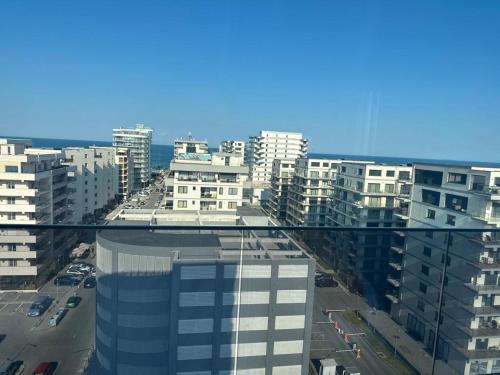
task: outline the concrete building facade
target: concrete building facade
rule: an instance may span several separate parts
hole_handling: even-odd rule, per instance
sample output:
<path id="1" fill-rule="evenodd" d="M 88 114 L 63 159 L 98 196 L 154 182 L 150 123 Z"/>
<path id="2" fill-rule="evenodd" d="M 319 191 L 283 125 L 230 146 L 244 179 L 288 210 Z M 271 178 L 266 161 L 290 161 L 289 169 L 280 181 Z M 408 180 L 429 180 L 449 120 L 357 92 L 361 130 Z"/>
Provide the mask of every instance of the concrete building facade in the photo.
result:
<path id="1" fill-rule="evenodd" d="M 267 131 L 261 130 L 259 135 L 250 137 L 246 151 L 246 161 L 250 168 L 250 177 L 253 182 L 270 183 L 273 163 L 274 159 L 294 159 L 307 156 L 308 140 L 304 138 L 302 133 L 290 132 Z"/>
<path id="2" fill-rule="evenodd" d="M 133 158 L 129 149 L 128 148 L 116 147 L 115 163 L 118 168 L 118 196 L 121 201 L 127 198 L 131 195 L 133 190 L 134 176 L 134 167 Z"/>
<path id="3" fill-rule="evenodd" d="M 243 157 L 233 154 L 220 153 L 206 154 L 200 154 L 196 157 L 192 154 L 181 154 L 178 159 L 173 160 L 170 165 L 170 173 L 165 180 L 165 188 L 168 208 L 175 210 L 187 210 L 218 211 L 235 210 L 243 204 L 243 189 L 248 178 L 248 167 L 243 165 Z"/>
<path id="4" fill-rule="evenodd" d="M 333 191 L 333 183 L 339 162 L 338 160 L 303 158 L 297 158 L 295 163 L 293 180 L 288 192 L 286 215 L 286 221 L 288 225 L 299 226 L 324 226 L 326 222 L 327 202 Z"/>
<path id="5" fill-rule="evenodd" d="M 117 155 L 115 147 L 99 147 L 93 146 L 88 148 L 74 147 L 63 148 L 63 153 L 65 160 L 64 164 L 74 166 L 73 178 L 70 184 L 74 191 L 71 196 L 73 203 L 73 210 L 74 222 L 79 223 L 86 222 L 94 222 L 95 218 L 101 211 L 115 203 L 118 197 L 119 191 L 119 168 L 116 162 Z"/>
<path id="6" fill-rule="evenodd" d="M 349 232 L 348 227 L 375 228 L 402 227 L 407 226 L 402 218 L 404 204 L 397 197 L 408 197 L 411 187 L 412 166 L 377 164 L 370 162 L 342 162 L 338 167 L 337 175 L 333 187 L 333 193 L 330 200 L 327 221 L 329 226 L 346 227 L 346 232 L 330 232 L 325 236 L 324 247 L 325 254 L 337 271 L 341 279 L 352 289 L 360 292 L 367 298 L 369 303 L 380 308 L 388 308 L 389 304 L 386 294 L 394 289 L 388 277 L 392 270 L 390 264 L 393 257 L 393 247 L 401 258 L 403 244 L 399 237 L 390 232 L 382 232 L 375 229 L 371 232 Z"/>
<path id="7" fill-rule="evenodd" d="M 500 222 L 500 168 L 449 165 L 415 164 L 409 219 L 409 228 L 430 229 L 422 232 L 412 232 L 407 235 L 403 262 L 397 319 L 415 339 L 420 340 L 431 352 L 436 343 L 437 361 L 448 366 L 451 372 L 469 375 L 499 373 L 500 369 L 500 300 L 500 242 L 499 233 L 494 231 Z M 438 229 L 477 228 L 477 232 L 433 232 L 429 230 Z M 434 335 L 439 321 L 439 336 Z M 441 301 L 443 306 L 439 315 L 439 308 Z"/>
<path id="8" fill-rule="evenodd" d="M 240 140 L 225 140 L 220 143 L 219 150 L 219 152 L 231 153 L 235 153 L 238 154 L 245 159 L 245 142 Z"/>
<path id="9" fill-rule="evenodd" d="M 137 124 L 135 128 L 121 128 L 113 129 L 113 147 L 125 147 L 129 149 L 133 159 L 134 169 L 134 190 L 138 190 L 143 187 L 148 185 L 151 177 L 151 152 L 152 136 L 153 130 L 144 126 L 143 124 Z"/>
<path id="10" fill-rule="evenodd" d="M 197 140 L 190 136 L 186 139 L 181 138 L 174 140 L 174 160 L 181 158 L 185 159 L 189 158 L 186 155 L 209 154 L 208 141 L 206 140 Z"/>
<path id="11" fill-rule="evenodd" d="M 295 159 L 276 159 L 273 161 L 269 205 L 269 211 L 271 216 L 284 224 L 286 219 L 288 196 L 290 188 L 291 187 L 295 169 Z"/>
<path id="12" fill-rule="evenodd" d="M 30 148 L 32 141 L 24 140 L 0 139 L 0 224 L 67 224 L 72 222 L 72 210 L 73 204 L 69 198 L 68 173 L 72 168 L 62 164 L 63 158 L 60 150 Z M 0 229 L 0 290 L 37 289 L 61 267 L 69 249 L 75 239 L 66 231 L 11 229 Z"/>
<path id="13" fill-rule="evenodd" d="M 190 233 L 126 232 L 109 229 L 99 232 L 97 240 L 97 303 L 96 354 L 103 374 L 221 374 L 243 374 L 308 375 L 314 289 L 315 263 L 292 239 L 271 229 L 258 234 L 249 230 L 242 239 L 242 232 Z M 287 243 L 285 251 L 281 246 Z"/>

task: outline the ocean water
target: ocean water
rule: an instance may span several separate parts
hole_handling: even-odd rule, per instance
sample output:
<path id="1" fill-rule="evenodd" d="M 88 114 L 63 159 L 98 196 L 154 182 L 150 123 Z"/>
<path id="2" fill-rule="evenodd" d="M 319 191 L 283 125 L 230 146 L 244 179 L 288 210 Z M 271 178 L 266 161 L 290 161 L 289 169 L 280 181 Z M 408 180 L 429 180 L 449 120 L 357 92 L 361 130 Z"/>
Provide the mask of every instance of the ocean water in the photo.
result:
<path id="1" fill-rule="evenodd" d="M 309 157 L 314 158 L 329 158 L 334 159 L 357 160 L 372 161 L 380 163 L 395 164 L 405 164 L 418 162 L 427 163 L 434 163 L 462 165 L 489 166 L 500 167 L 500 163 L 494 162 L 479 162 L 471 161 L 447 160 L 400 157 L 378 156 L 355 155 L 339 154 L 315 153 L 308 153 Z M 111 146 L 112 142 L 79 140 L 60 139 L 46 138 L 31 138 L 34 147 L 43 147 L 60 149 L 66 147 L 86 147 L 94 145 L 97 146 Z M 152 168 L 160 167 L 164 169 L 168 167 L 173 156 L 173 145 L 164 145 L 152 144 Z M 7 136 L 4 138 L 24 138 L 22 137 L 11 137 Z M 211 152 L 216 149 L 210 148 Z"/>

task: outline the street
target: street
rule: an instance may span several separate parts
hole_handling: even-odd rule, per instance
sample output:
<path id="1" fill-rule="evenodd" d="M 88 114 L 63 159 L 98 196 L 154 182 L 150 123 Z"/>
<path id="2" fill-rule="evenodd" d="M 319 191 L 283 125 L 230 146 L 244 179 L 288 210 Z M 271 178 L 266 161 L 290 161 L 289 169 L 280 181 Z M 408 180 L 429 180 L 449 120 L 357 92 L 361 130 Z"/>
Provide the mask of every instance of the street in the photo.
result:
<path id="1" fill-rule="evenodd" d="M 414 372 L 408 368 L 398 358 L 394 356 L 391 350 L 384 342 L 374 335 L 365 323 L 357 317 L 354 311 L 357 307 L 359 297 L 346 291 L 339 286 L 334 288 L 315 288 L 315 303 L 313 313 L 313 322 L 311 352 L 311 359 L 334 358 L 340 364 L 346 367 L 355 366 L 362 374 L 387 375 L 413 374 Z M 339 350 L 347 350 L 352 348 L 344 340 L 324 313 L 323 309 L 340 310 L 345 310 L 331 313 L 331 319 L 339 322 L 340 327 L 344 332 L 362 334 L 350 337 L 349 341 L 356 344 L 361 351 L 361 358 L 356 359 L 354 352 L 347 352 L 335 353 Z"/>
<path id="2" fill-rule="evenodd" d="M 79 287 L 60 286 L 56 287 L 51 280 L 41 288 L 39 293 L 24 293 L 8 292 L 0 293 L 0 335 L 5 335 L 4 340 L 0 342 L 0 365 L 13 360 L 22 360 L 26 364 L 24 373 L 31 374 L 40 362 L 55 361 L 59 364 L 55 374 L 75 374 L 83 372 L 88 357 L 94 345 L 95 327 L 95 288 L 83 289 L 83 281 Z M 75 294 L 83 298 L 81 302 L 76 308 L 70 309 L 60 323 L 55 327 L 49 327 L 48 322 L 57 309 L 63 307 L 67 298 Z M 49 309 L 40 317 L 27 317 L 26 312 L 37 295 L 47 295 L 54 299 Z"/>

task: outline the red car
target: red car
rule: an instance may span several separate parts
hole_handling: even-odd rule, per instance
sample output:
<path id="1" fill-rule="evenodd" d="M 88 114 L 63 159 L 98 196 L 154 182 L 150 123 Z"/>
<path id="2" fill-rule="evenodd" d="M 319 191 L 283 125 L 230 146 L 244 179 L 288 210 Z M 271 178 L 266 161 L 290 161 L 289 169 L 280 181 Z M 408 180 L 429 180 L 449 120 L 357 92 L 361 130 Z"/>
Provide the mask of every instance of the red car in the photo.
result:
<path id="1" fill-rule="evenodd" d="M 53 374 L 59 364 L 56 362 L 43 362 L 38 365 L 33 373 L 33 375 L 49 375 Z"/>

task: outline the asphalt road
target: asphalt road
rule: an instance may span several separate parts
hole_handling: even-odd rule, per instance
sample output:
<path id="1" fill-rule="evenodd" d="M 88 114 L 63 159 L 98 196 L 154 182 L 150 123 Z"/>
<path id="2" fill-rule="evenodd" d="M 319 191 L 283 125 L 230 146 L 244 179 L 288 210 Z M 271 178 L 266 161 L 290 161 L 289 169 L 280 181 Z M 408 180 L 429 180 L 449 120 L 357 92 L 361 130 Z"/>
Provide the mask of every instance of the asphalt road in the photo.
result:
<path id="1" fill-rule="evenodd" d="M 80 288 L 64 286 L 57 289 L 52 280 L 43 287 L 39 293 L 0 293 L 0 334 L 6 335 L 4 340 L 0 344 L 0 365 L 10 360 L 21 360 L 25 362 L 25 374 L 31 374 L 40 362 L 49 361 L 55 361 L 59 363 L 56 374 L 77 374 L 82 372 L 95 341 L 95 288 L 85 290 L 82 283 Z M 58 308 L 63 307 L 68 297 L 75 294 L 82 296 L 82 301 L 76 308 L 70 309 L 57 327 L 48 327 L 48 321 Z M 48 295 L 54 298 L 52 305 L 41 317 L 27 317 L 26 313 L 34 299 L 38 295 Z"/>
<path id="2" fill-rule="evenodd" d="M 350 352 L 337 353 L 338 350 L 346 350 L 352 348 L 345 343 L 342 336 L 338 333 L 333 324 L 328 323 L 328 318 L 323 312 L 324 309 L 353 311 L 356 307 L 357 297 L 345 291 L 340 286 L 335 288 L 316 288 L 315 293 L 315 303 L 313 313 L 313 322 L 311 352 L 311 358 L 334 358 L 340 364 L 346 367 L 354 366 L 363 374 L 386 375 L 397 375 L 401 374 L 400 369 L 394 368 L 381 353 L 376 351 L 364 336 L 351 336 L 350 341 L 357 344 L 357 347 L 361 349 L 361 358 L 356 359 L 354 353 Z M 345 332 L 354 333 L 366 333 L 346 318 L 344 312 L 332 312 L 332 319 L 339 321 L 341 327 Z"/>

